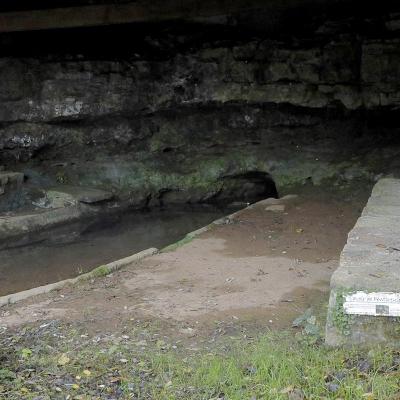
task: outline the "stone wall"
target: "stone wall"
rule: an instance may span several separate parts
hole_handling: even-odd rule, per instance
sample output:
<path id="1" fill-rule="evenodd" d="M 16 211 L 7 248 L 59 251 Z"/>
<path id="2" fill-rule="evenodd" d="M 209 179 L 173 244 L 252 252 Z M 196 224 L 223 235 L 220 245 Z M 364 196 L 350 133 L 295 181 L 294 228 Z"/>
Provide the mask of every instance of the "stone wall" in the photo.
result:
<path id="1" fill-rule="evenodd" d="M 311 181 L 317 184 L 328 178 L 335 183 L 361 177 L 373 180 L 376 174 L 397 170 L 400 121 L 397 117 L 400 100 L 400 19 L 395 14 L 377 18 L 328 20 L 309 31 L 296 35 L 267 37 L 259 34 L 221 30 L 221 34 L 206 35 L 201 25 L 189 28 L 192 36 L 174 32 L 173 28 L 143 37 L 143 45 L 130 47 L 128 38 L 123 57 L 114 57 L 73 54 L 0 58 L 0 163 L 24 171 L 32 182 L 78 184 L 113 189 L 121 198 L 128 198 L 136 205 L 181 201 L 210 201 L 229 197 L 246 199 L 263 194 L 269 175 L 275 180 L 279 188 Z"/>

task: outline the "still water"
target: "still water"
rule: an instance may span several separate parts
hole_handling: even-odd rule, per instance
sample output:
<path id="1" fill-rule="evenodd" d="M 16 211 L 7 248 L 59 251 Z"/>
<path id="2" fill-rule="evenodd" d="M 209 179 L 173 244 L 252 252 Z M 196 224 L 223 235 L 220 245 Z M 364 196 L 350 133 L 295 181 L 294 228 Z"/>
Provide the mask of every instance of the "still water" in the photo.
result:
<path id="1" fill-rule="evenodd" d="M 161 248 L 182 238 L 186 234 L 208 224 L 228 212 L 221 209 L 206 207 L 196 207 L 194 208 L 155 210 L 144 212 L 129 212 L 116 216 L 104 218 L 101 222 L 94 223 L 83 231 L 76 226 L 72 225 L 62 235 L 58 233 L 52 240 L 33 245 L 0 251 L 0 296 L 47 284 L 76 276 L 81 273 L 87 272 L 98 266 L 133 254 L 150 247 Z"/>

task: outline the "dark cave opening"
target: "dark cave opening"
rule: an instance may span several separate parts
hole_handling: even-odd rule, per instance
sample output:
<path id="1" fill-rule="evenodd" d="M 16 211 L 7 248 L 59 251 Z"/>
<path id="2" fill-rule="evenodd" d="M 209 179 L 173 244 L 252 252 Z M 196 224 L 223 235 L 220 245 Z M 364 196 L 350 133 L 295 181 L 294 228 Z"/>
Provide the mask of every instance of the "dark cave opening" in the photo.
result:
<path id="1" fill-rule="evenodd" d="M 223 202 L 232 201 L 253 202 L 267 198 L 273 198 L 278 199 L 279 197 L 275 182 L 274 181 L 270 174 L 258 171 L 248 171 L 248 172 L 231 176 L 224 176 L 222 180 L 222 190 L 215 196 L 214 201 Z"/>

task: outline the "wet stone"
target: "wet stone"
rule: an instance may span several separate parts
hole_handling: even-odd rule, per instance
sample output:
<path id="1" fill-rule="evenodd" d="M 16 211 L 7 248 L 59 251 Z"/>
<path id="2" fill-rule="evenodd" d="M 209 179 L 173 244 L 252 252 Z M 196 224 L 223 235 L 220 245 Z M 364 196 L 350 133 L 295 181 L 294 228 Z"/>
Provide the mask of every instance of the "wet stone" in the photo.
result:
<path id="1" fill-rule="evenodd" d="M 19 185 L 23 183 L 24 179 L 24 174 L 22 173 L 17 172 L 3 171 L 0 169 L 0 186 L 4 187 L 5 185 L 12 184 Z"/>
<path id="2" fill-rule="evenodd" d="M 59 195 L 66 195 L 69 197 L 74 199 L 79 202 L 89 204 L 96 203 L 113 199 L 113 193 L 98 189 L 84 187 L 78 186 L 69 186 L 65 185 L 60 187 L 54 188 L 49 191 L 53 194 L 59 193 Z"/>

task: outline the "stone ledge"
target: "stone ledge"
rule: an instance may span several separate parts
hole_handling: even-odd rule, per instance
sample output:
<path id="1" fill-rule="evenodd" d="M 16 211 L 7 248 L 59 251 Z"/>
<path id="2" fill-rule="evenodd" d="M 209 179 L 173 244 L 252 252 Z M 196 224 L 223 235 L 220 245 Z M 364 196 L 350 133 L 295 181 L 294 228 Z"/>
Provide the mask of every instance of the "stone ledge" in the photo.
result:
<path id="1" fill-rule="evenodd" d="M 6 248 L 11 242 L 20 243 L 15 240 L 21 240 L 21 243 L 28 243 L 32 241 L 30 236 L 35 235 L 42 231 L 59 225 L 78 220 L 84 216 L 84 212 L 79 208 L 75 206 L 73 207 L 68 207 L 37 211 L 26 214 L 6 216 L 0 217 L 0 248 Z"/>
<path id="2" fill-rule="evenodd" d="M 375 185 L 370 198 L 361 216 L 353 229 L 349 234 L 347 243 L 341 254 L 339 267 L 331 277 L 331 291 L 326 329 L 326 344 L 331 345 L 367 345 L 377 343 L 383 343 L 395 346 L 400 346 L 400 304 L 387 302 L 389 297 L 400 293 L 400 181 L 395 179 L 383 178 Z M 356 293 L 363 298 L 356 306 L 355 310 L 351 311 L 347 308 Z"/>

